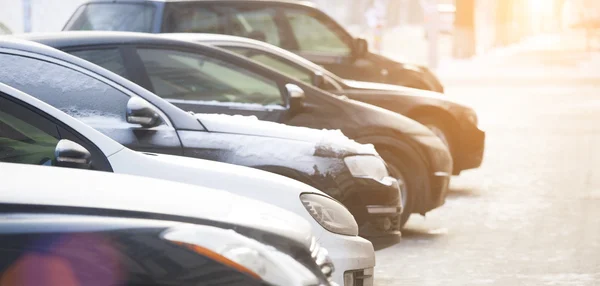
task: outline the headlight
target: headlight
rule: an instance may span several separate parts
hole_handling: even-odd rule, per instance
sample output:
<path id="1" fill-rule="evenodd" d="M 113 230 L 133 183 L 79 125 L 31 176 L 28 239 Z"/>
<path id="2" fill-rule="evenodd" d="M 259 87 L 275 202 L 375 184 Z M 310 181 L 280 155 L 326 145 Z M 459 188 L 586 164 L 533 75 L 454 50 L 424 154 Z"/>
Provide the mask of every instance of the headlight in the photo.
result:
<path id="1" fill-rule="evenodd" d="M 469 122 L 476 126 L 478 125 L 478 119 L 477 115 L 475 111 L 471 109 L 468 109 L 463 112 L 463 114 L 464 118 Z"/>
<path id="2" fill-rule="evenodd" d="M 351 173 L 354 177 L 365 178 L 371 178 L 380 181 L 389 176 L 387 168 L 384 162 L 381 158 L 374 156 L 350 156 L 344 158 L 345 163 Z"/>
<path id="3" fill-rule="evenodd" d="M 307 210 L 316 221 L 328 231 L 340 234 L 354 236 L 358 235 L 358 226 L 352 214 L 340 203 L 328 197 L 316 194 L 301 194 L 300 199 Z"/>
<path id="4" fill-rule="evenodd" d="M 186 226 L 173 228 L 162 234 L 162 238 L 184 247 L 245 274 L 273 285 L 294 285 L 298 286 L 313 285 L 318 285 L 320 280 L 314 273 L 290 256 L 272 247 L 232 231 L 209 226 L 187 225 Z"/>

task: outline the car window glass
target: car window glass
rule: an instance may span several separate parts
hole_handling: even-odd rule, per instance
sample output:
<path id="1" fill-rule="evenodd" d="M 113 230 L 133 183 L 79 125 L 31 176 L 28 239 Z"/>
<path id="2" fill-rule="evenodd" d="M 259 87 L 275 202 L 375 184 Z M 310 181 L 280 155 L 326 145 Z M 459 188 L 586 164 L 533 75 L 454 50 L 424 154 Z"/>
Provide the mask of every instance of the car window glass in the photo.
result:
<path id="1" fill-rule="evenodd" d="M 298 44 L 300 52 L 314 53 L 326 55 L 347 56 L 350 54 L 351 50 L 350 46 L 343 39 L 340 31 L 336 31 L 337 27 L 327 19 L 320 19 L 306 11 L 291 9 L 285 9 L 284 12 L 287 19 Z"/>
<path id="2" fill-rule="evenodd" d="M 147 71 L 155 93 L 160 96 L 173 102 L 178 101 L 211 101 L 268 105 L 282 105 L 283 101 L 278 85 L 273 81 L 229 63 L 197 54 L 178 51 L 151 49 L 137 49 Z"/>
<path id="3" fill-rule="evenodd" d="M 225 33 L 223 22 L 224 23 L 223 14 L 206 6 L 198 7 L 197 5 L 190 3 L 169 3 L 165 19 L 163 25 L 163 31 L 170 33 L 191 33 L 195 32 L 202 33 Z"/>
<path id="4" fill-rule="evenodd" d="M 102 49 L 90 50 L 74 51 L 70 53 L 76 56 L 96 64 L 119 75 L 123 77 L 127 77 L 126 73 L 125 66 L 122 56 L 117 48 L 110 49 Z"/>
<path id="5" fill-rule="evenodd" d="M 0 54 L 0 82 L 4 83 L 29 94 L 91 125 L 115 127 L 121 124 L 128 124 L 125 117 L 126 105 L 130 97 L 115 88 L 95 78 L 66 67 L 40 60 L 16 55 Z"/>
<path id="6" fill-rule="evenodd" d="M 155 8 L 151 5 L 128 3 L 93 3 L 83 6 L 82 10 L 78 11 L 78 17 L 68 25 L 66 30 L 92 30 L 113 31 L 152 32 L 152 27 Z"/>
<path id="7" fill-rule="evenodd" d="M 34 113 L 21 110 L 15 110 L 14 106 L 6 104 L 6 100 L 0 100 L 0 162 L 28 164 L 43 165 L 50 165 L 54 157 L 55 148 L 59 140 L 57 135 L 56 126 L 49 124 L 44 124 L 44 126 L 35 126 L 36 119 L 30 124 L 32 117 L 38 117 Z"/>
<path id="8" fill-rule="evenodd" d="M 265 65 L 278 71 L 279 72 L 303 82 L 307 83 L 312 85 L 312 72 L 284 59 L 278 58 L 275 56 L 261 51 L 248 48 L 240 47 L 221 47 L 226 49 L 249 58 L 255 61 Z"/>
<path id="9" fill-rule="evenodd" d="M 275 10 L 271 8 L 261 8 L 257 9 L 251 8 L 239 8 L 232 11 L 231 24 L 231 34 L 236 36 L 247 37 L 266 42 L 273 45 L 280 46 L 281 44 L 278 26 L 275 20 Z"/>

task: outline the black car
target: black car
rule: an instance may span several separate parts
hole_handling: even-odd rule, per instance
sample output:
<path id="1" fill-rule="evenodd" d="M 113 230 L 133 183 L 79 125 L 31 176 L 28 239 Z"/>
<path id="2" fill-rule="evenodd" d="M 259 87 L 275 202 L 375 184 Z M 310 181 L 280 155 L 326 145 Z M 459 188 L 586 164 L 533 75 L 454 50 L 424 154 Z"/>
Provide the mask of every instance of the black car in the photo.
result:
<path id="1" fill-rule="evenodd" d="M 0 285 L 44 285 L 51 281 L 60 283 L 51 285 L 228 285 L 261 285 L 282 286 L 329 285 L 329 280 L 325 273 L 331 273 L 333 267 L 327 251 L 310 234 L 310 225 L 299 217 L 275 207 L 231 195 L 226 192 L 163 180 L 93 171 L 30 165 L 0 163 L 0 171 L 3 175 L 0 196 Z M 233 205 L 243 208 L 244 202 L 264 208 L 250 213 L 233 209 L 226 200 L 234 200 Z M 55 260 L 62 264 L 49 269 L 41 266 L 39 262 Z M 26 267 L 39 257 L 37 270 Z M 213 197 L 207 198 L 201 191 L 213 191 Z M 219 205 L 199 207 L 202 201 Z M 300 228 L 296 234 L 285 222 Z M 35 282 L 26 280 L 40 278 L 47 274 L 47 279 Z M 82 283 L 70 284 L 75 281 L 59 279 L 72 279 Z M 270 217 L 279 213 L 281 217 Z"/>
<path id="2" fill-rule="evenodd" d="M 109 66 L 116 74 L 88 62 L 42 45 L 13 39 L 0 41 L 0 62 L 4 68 L 0 70 L 0 82 L 21 90 L 79 119 L 133 150 L 193 157 L 252 167 L 292 178 L 310 185 L 329 194 L 345 205 L 355 217 L 364 237 L 397 232 L 401 214 L 400 192 L 397 180 L 389 175 L 385 163 L 373 148 L 352 142 L 340 134 L 281 125 L 249 118 L 202 114 L 192 115 L 118 75 L 124 75 L 125 70 L 119 71 Z M 159 117 L 152 125 L 131 124 L 131 116 Z M 45 39 L 65 40 L 70 42 L 70 38 L 59 35 Z M 138 102 L 139 96 L 147 101 L 142 104 Z"/>
<path id="3" fill-rule="evenodd" d="M 190 244 L 164 239 L 163 234 L 185 233 L 186 239 L 194 239 L 190 230 L 200 233 L 209 227 L 227 234 L 225 230 L 204 226 L 193 226 L 177 222 L 92 216 L 53 214 L 3 213 L 0 224 L 0 285 L 76 286 L 81 285 L 220 285 L 227 286 L 270 285 L 257 279 L 238 264 L 224 264 L 226 257 Z"/>
<path id="4" fill-rule="evenodd" d="M 211 33 L 232 35 L 253 38 L 278 46 L 298 54 L 324 67 L 343 78 L 365 81 L 395 84 L 421 89 L 443 92 L 443 86 L 435 75 L 425 67 L 406 63 L 401 63 L 369 51 L 367 41 L 355 38 L 338 23 L 326 14 L 305 1 L 281 1 L 249 0 L 240 1 L 196 0 L 107 0 L 103 1 L 92 1 L 81 6 L 72 16 L 63 30 L 97 30 L 163 33 Z"/>
<path id="5" fill-rule="evenodd" d="M 446 146 L 426 127 L 408 118 L 374 106 L 331 94 L 235 54 L 210 46 L 143 33 L 103 32 L 63 32 L 58 34 L 30 35 L 25 38 L 57 48 L 97 64 L 134 82 L 186 111 L 205 114 L 210 113 L 251 115 L 263 120 L 318 129 L 338 129 L 350 138 L 364 144 L 372 144 L 387 163 L 390 170 L 401 183 L 404 207 L 401 225 L 405 223 L 411 213 L 425 213 L 444 204 L 452 168 L 452 159 Z M 12 67 L 0 72 L 7 74 L 17 73 L 24 67 Z M 262 136 L 280 136 L 262 132 Z M 0 76 L 0 82 L 11 76 Z M 23 84 L 25 91 L 32 89 Z M 332 192 L 326 189 L 320 189 L 331 194 Z M 159 100 L 153 97 L 150 102 Z M 201 120 L 205 115 L 198 115 Z M 234 132 L 250 132 L 239 130 Z M 208 159 L 224 159 L 209 157 Z"/>
<path id="6" fill-rule="evenodd" d="M 465 170 L 479 167 L 482 163 L 485 143 L 485 133 L 478 128 L 478 118 L 476 112 L 471 108 L 456 102 L 447 97 L 435 92 L 419 90 L 400 86 L 347 80 L 341 78 L 321 67 L 295 54 L 266 43 L 246 38 L 222 35 L 185 33 L 187 34 L 168 34 L 164 36 L 213 45 L 242 55 L 279 71 L 293 78 L 335 94 L 347 96 L 352 99 L 378 106 L 406 116 L 425 125 L 447 145 L 453 156 L 454 166 L 453 170 L 456 175 Z"/>

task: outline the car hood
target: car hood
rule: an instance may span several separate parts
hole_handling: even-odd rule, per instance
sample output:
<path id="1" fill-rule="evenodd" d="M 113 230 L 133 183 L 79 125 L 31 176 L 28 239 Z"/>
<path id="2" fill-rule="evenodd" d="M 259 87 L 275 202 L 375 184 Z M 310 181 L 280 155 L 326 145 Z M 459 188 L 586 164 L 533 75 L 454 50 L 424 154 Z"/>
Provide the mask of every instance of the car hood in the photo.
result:
<path id="1" fill-rule="evenodd" d="M 349 80 L 345 80 L 342 82 L 346 85 L 346 89 L 338 93 L 352 96 L 353 95 L 360 95 L 364 94 L 371 95 L 382 96 L 410 98 L 410 97 L 421 100 L 431 104 L 440 104 L 449 108 L 469 108 L 467 105 L 457 100 L 438 92 L 424 90 L 395 85 L 378 83 L 357 81 Z"/>
<path id="2" fill-rule="evenodd" d="M 348 117 L 357 119 L 361 119 L 355 123 L 367 127 L 385 127 L 393 129 L 405 135 L 430 136 L 435 136 L 430 130 L 421 124 L 407 117 L 388 110 L 383 108 L 355 100 L 350 99 L 346 96 L 340 95 L 335 99 L 342 101 Z"/>
<path id="3" fill-rule="evenodd" d="M 350 90 L 347 89 L 348 92 L 355 91 L 380 91 L 394 93 L 406 96 L 425 97 L 443 100 L 448 100 L 447 97 L 440 93 L 418 89 L 395 85 L 379 83 L 368 82 L 348 80 L 344 80 L 343 82 Z"/>
<path id="4" fill-rule="evenodd" d="M 220 190 L 170 181 L 122 175 L 91 171 L 85 171 L 62 168 L 30 166 L 14 164 L 1 164 L 0 169 L 3 175 L 3 181 L 0 193 L 0 203 L 56 206 L 119 210 L 162 214 L 171 216 L 188 217 L 248 227 L 283 236 L 304 244 L 308 244 L 312 235 L 311 227 L 306 220 L 290 212 L 275 206 Z M 137 170 L 153 167 L 143 165 L 136 165 Z M 178 169 L 166 170 L 161 171 L 177 173 Z M 165 176 L 154 176 L 154 178 L 160 178 Z"/>
<path id="5" fill-rule="evenodd" d="M 271 213 L 253 214 L 255 218 L 243 221 L 257 228 L 273 231 L 281 231 L 280 224 L 287 220 L 290 224 L 294 222 L 295 216 L 291 217 L 283 216 L 279 218 L 272 217 L 277 207 L 287 210 L 289 215 L 295 214 L 312 223 L 313 234 L 318 237 L 321 233 L 322 229 L 307 211 L 300 200 L 300 195 L 304 193 L 314 193 L 329 197 L 330 196 L 312 187 L 292 179 L 257 169 L 212 161 L 178 156 L 136 152 L 126 148 L 108 157 L 115 173 L 127 174 L 180 182 L 235 194 L 237 199 L 242 196 L 253 202 L 271 205 L 271 207 L 264 209 Z M 291 231 L 290 235 L 300 237 L 311 231 L 311 226 L 307 229 L 301 226 L 295 231 Z M 265 224 L 270 218 L 281 222 L 273 225 Z M 245 207 L 240 207 L 244 211 L 253 212 Z M 199 189 L 199 194 L 203 191 Z"/>
<path id="6" fill-rule="evenodd" d="M 293 126 L 267 121 L 263 121 L 254 116 L 249 116 L 214 114 L 195 114 L 196 118 L 211 132 L 216 132 L 275 138 L 313 143 L 316 150 L 312 153 L 321 156 L 333 156 L 340 157 L 359 154 L 364 155 L 377 155 L 375 148 L 369 144 L 361 144 L 348 138 L 339 130 L 321 130 L 304 127 Z"/>

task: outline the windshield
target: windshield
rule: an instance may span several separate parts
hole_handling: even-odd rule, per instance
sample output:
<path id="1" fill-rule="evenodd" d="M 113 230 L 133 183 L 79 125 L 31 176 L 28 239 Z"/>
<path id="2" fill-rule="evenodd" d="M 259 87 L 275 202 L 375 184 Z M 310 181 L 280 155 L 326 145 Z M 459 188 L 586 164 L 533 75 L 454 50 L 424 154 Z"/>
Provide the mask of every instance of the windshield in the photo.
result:
<path id="1" fill-rule="evenodd" d="M 152 32 L 153 17 L 155 10 L 153 6 L 145 4 L 109 3 L 95 3 L 86 5 L 80 7 L 64 30 L 89 30 L 112 31 L 148 32 Z"/>

